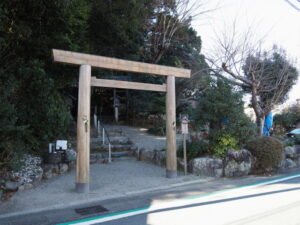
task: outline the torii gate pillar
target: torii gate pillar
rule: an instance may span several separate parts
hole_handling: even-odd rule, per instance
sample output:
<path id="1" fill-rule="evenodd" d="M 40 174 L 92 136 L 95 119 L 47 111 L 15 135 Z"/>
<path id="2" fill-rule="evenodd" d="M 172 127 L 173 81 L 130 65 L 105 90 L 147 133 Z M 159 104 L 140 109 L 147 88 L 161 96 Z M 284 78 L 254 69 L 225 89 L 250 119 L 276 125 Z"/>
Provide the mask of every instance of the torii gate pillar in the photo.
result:
<path id="1" fill-rule="evenodd" d="M 176 146 L 176 111 L 175 90 L 175 77 L 170 75 L 167 78 L 166 107 L 166 135 L 167 139 L 166 144 L 166 177 L 168 178 L 172 178 L 177 176 L 177 167 Z"/>
<path id="2" fill-rule="evenodd" d="M 80 68 L 79 77 L 78 100 L 78 105 L 77 128 L 77 150 L 76 183 L 76 192 L 83 193 L 89 193 L 89 185 L 90 151 L 90 110 L 91 88 L 91 65 L 81 65 Z"/>

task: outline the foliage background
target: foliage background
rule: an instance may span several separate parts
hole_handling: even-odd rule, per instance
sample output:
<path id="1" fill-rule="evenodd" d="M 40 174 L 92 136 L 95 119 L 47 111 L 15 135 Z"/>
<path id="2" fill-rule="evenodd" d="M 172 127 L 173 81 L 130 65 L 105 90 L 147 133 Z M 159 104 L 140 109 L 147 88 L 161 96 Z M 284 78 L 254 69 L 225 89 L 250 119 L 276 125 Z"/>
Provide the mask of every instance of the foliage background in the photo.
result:
<path id="1" fill-rule="evenodd" d="M 78 68 L 52 63 L 51 48 L 90 53 L 119 58 L 153 63 L 155 57 L 158 64 L 182 67 L 188 67 L 195 71 L 205 66 L 204 57 L 200 54 L 201 46 L 201 39 L 190 25 L 190 20 L 182 21 L 171 41 L 170 46 L 165 48 L 159 59 L 153 53 L 154 35 L 162 35 L 153 31 L 159 31 L 161 18 L 167 18 L 171 22 L 176 16 L 176 7 L 171 1 L 143 0 L 116 1 L 92 0 L 55 0 L 51 1 L 37 0 L 20 1 L 16 0 L 2 0 L 0 4 L 0 123 L 0 166 L 5 166 L 17 158 L 18 154 L 29 152 L 35 154 L 40 154 L 47 149 L 47 143 L 60 138 L 67 138 L 70 124 L 76 115 L 77 84 L 78 80 Z M 152 113 L 163 113 L 164 96 L 158 93 L 130 91 L 129 113 L 133 116 L 146 111 Z M 97 76 L 104 72 L 109 75 L 125 77 L 129 80 L 153 83 L 163 83 L 165 78 L 150 76 L 138 76 L 132 73 L 96 70 L 92 72 Z M 196 86 L 195 82 L 188 83 L 179 80 L 177 84 L 181 94 Z"/>

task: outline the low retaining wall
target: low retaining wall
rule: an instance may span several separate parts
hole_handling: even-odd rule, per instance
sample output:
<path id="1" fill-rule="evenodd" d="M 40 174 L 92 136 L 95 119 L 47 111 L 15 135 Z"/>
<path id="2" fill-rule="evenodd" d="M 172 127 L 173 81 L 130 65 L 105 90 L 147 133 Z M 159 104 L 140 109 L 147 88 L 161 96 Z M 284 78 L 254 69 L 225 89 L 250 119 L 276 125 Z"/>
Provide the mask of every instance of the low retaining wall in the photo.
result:
<path id="1" fill-rule="evenodd" d="M 252 163 L 253 161 L 251 153 L 247 149 L 243 149 L 238 151 L 234 150 L 228 150 L 224 158 L 223 159 L 219 158 L 213 158 L 207 157 L 195 158 L 189 162 L 192 173 L 202 176 L 219 177 L 225 176 L 226 177 L 237 177 L 244 176 L 248 175 L 251 169 Z"/>
<path id="2" fill-rule="evenodd" d="M 29 155 L 25 155 L 24 159 L 20 161 L 22 166 L 18 172 L 10 171 L 3 171 L 0 177 L 0 199 L 8 199 L 14 192 L 22 190 L 31 188 L 37 185 L 41 180 L 44 172 L 42 167 L 41 166 L 42 161 L 40 157 L 36 157 Z"/>
<path id="3" fill-rule="evenodd" d="M 42 179 L 49 179 L 60 174 L 68 172 L 71 167 L 75 166 L 76 154 L 75 150 L 68 150 L 66 157 L 65 162 L 61 162 L 61 157 L 49 157 L 47 163 L 43 163 L 41 158 L 30 155 L 25 155 L 23 159 L 20 163 L 21 167 L 17 172 L 11 171 L 3 171 L 0 175 L 0 200 L 8 200 L 12 195 L 18 191 L 22 191 L 26 189 L 29 189 L 34 187 L 40 183 Z"/>
<path id="4" fill-rule="evenodd" d="M 288 169 L 293 168 L 300 167 L 300 145 L 296 145 L 294 146 L 289 146 L 284 148 L 284 150 L 283 159 L 281 165 L 281 169 Z"/>
<path id="5" fill-rule="evenodd" d="M 73 150 L 69 152 L 67 158 L 69 163 L 62 163 L 62 162 L 42 164 L 41 158 L 28 155 L 27 154 L 23 160 L 23 165 L 18 172 L 7 172 L 0 175 L 0 200 L 5 199 L 17 191 L 20 191 L 31 188 L 39 184 L 42 179 L 49 179 L 60 174 L 68 172 L 71 167 L 75 166 L 76 152 Z M 251 153 L 246 148 L 238 151 L 232 150 L 227 151 L 226 155 L 223 159 L 217 158 L 204 157 L 196 158 L 188 162 L 188 171 L 196 175 L 202 176 L 219 177 L 234 177 L 245 176 L 249 174 L 253 161 Z M 279 166 L 280 169 L 283 170 L 300 167 L 300 145 L 290 146 L 284 148 L 282 160 Z M 165 166 L 166 156 L 166 152 L 163 150 L 153 150 L 137 149 L 132 153 L 138 160 L 153 163 L 160 166 Z M 100 163 L 105 162 L 106 155 L 100 153 L 98 154 L 93 154 L 92 159 L 96 163 Z M 177 160 L 179 169 L 183 170 L 183 160 L 179 158 Z"/>
<path id="6" fill-rule="evenodd" d="M 188 171 L 193 174 L 201 176 L 220 177 L 237 177 L 246 176 L 250 173 L 253 163 L 253 158 L 250 152 L 245 149 L 235 151 L 237 150 L 229 150 L 223 159 L 219 158 L 201 157 L 193 159 L 188 162 Z M 279 166 L 278 166 L 280 170 L 284 170 L 292 168 L 300 167 L 300 144 L 295 146 L 289 146 L 284 148 L 282 160 Z M 136 151 L 135 155 L 137 159 L 143 161 L 153 163 L 160 166 L 165 166 L 165 160 L 166 155 L 165 151 L 149 150 L 141 149 L 138 151 Z M 178 157 L 177 161 L 179 169 L 183 170 L 183 160 Z"/>

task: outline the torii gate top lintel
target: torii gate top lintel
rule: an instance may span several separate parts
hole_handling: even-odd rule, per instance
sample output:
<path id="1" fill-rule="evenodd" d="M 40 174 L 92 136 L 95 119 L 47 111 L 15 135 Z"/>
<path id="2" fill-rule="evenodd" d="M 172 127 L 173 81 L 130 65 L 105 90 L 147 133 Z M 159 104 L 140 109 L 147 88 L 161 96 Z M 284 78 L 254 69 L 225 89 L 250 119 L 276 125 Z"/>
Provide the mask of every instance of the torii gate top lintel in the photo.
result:
<path id="1" fill-rule="evenodd" d="M 145 63 L 107 57 L 93 55 L 54 49 L 52 51 L 54 61 L 62 63 L 80 65 L 79 76 L 78 101 L 77 126 L 77 155 L 76 178 L 76 191 L 85 193 L 89 192 L 89 176 L 90 142 L 90 110 L 91 86 L 118 88 L 133 89 L 166 92 L 166 134 L 167 138 L 166 155 L 166 177 L 171 178 L 177 176 L 176 138 L 176 112 L 175 77 L 182 78 L 190 78 L 191 71 L 187 69 Z M 168 77 L 164 85 L 134 82 L 119 81 L 115 80 L 98 79 L 95 77 L 91 77 L 91 68 L 93 67 L 123 71 L 128 71 L 138 73 L 159 75 Z"/>
<path id="2" fill-rule="evenodd" d="M 94 55 L 74 52 L 54 49 L 53 48 L 52 52 L 55 63 L 56 62 L 79 65 L 89 65 L 93 67 L 108 69 L 123 71 L 136 72 L 136 73 L 153 74 L 165 76 L 169 76 L 169 75 L 181 78 L 190 78 L 191 70 L 187 69 L 180 68 L 153 64 L 139 62 L 114 58 Z"/>

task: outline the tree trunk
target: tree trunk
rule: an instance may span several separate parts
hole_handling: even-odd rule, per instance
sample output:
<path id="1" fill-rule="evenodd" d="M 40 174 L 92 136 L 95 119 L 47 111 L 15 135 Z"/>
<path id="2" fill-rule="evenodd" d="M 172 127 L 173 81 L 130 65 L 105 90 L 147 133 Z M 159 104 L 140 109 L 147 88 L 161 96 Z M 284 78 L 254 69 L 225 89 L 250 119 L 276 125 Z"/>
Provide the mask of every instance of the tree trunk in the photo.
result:
<path id="1" fill-rule="evenodd" d="M 264 126 L 265 116 L 263 115 L 262 117 L 258 118 L 259 126 L 259 135 L 262 136 L 263 136 L 263 130 Z"/>
<path id="2" fill-rule="evenodd" d="M 259 105 L 258 103 L 257 96 L 257 87 L 253 81 L 253 83 L 251 88 L 252 90 L 252 96 L 251 100 L 252 104 L 252 108 L 253 108 L 255 113 L 257 122 L 259 127 L 259 130 L 258 135 L 261 136 L 263 135 L 263 131 L 265 116 L 262 112 L 262 110 Z"/>

